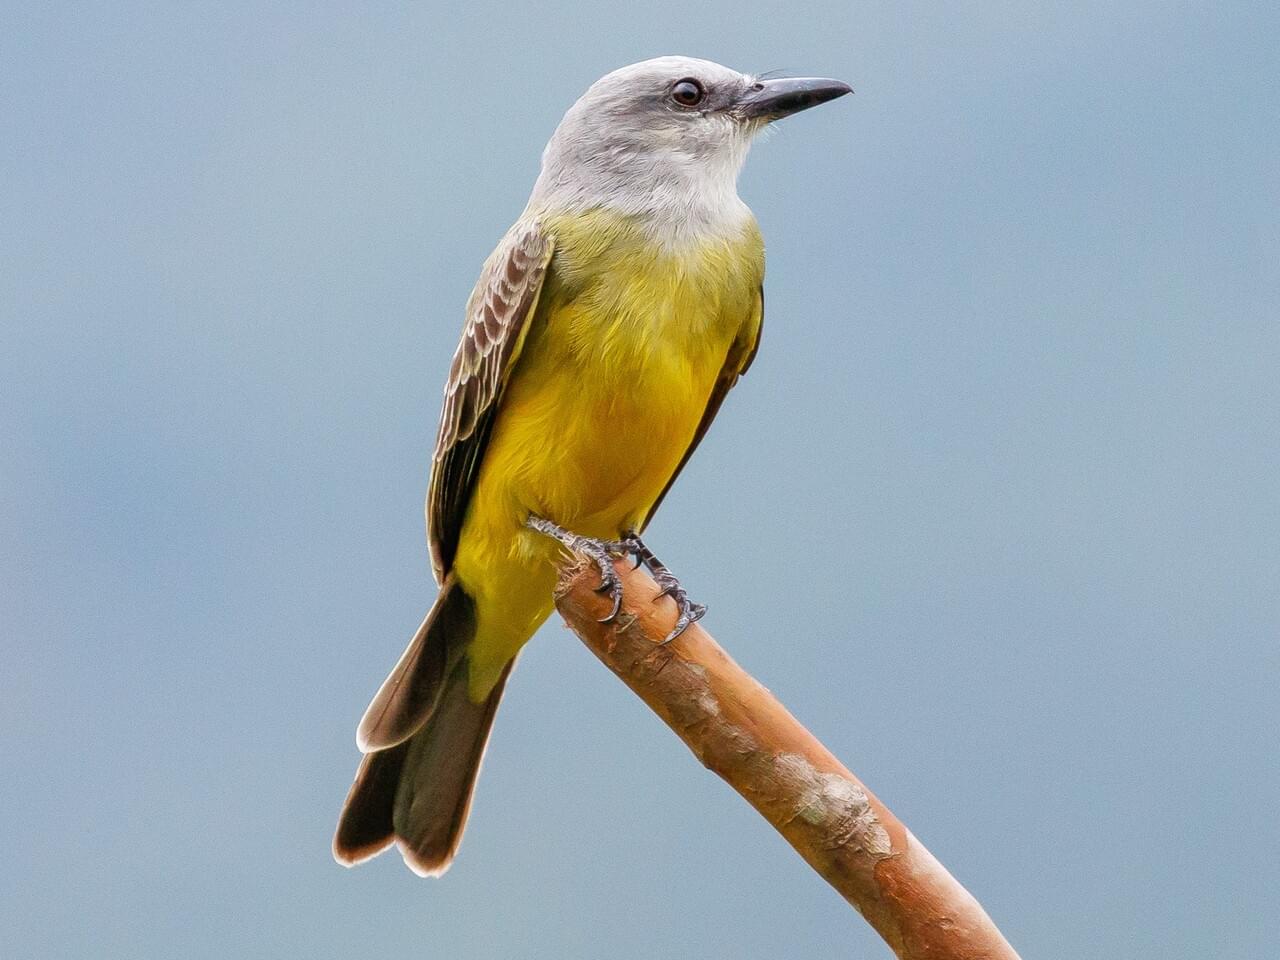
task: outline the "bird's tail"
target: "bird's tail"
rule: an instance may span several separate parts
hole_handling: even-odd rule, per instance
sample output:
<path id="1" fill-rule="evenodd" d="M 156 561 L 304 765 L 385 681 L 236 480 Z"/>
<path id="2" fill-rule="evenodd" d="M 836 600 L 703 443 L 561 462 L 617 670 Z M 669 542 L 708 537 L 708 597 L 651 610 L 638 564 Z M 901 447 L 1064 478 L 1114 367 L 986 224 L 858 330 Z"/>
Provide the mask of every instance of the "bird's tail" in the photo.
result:
<path id="1" fill-rule="evenodd" d="M 472 602 L 458 583 L 450 578 L 417 634 L 371 704 L 360 727 L 359 742 L 366 752 L 342 811 L 332 847 L 337 861 L 350 865 L 371 857 L 397 841 L 408 865 L 422 875 L 440 874 L 449 866 L 461 840 L 476 780 L 500 698 L 513 664 L 508 664 L 484 701 L 476 702 L 469 697 L 469 666 L 465 651 L 476 630 Z"/>

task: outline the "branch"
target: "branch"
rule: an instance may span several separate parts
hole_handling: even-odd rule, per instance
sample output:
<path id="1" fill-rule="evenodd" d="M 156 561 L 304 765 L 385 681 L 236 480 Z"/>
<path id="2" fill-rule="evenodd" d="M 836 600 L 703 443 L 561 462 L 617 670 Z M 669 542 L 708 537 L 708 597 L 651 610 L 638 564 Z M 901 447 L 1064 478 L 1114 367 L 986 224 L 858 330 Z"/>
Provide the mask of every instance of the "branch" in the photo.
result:
<path id="1" fill-rule="evenodd" d="M 563 568 L 555 596 L 557 608 L 578 637 L 680 737 L 704 765 L 724 779 L 766 819 L 820 875 L 863 915 L 901 960 L 1018 960 L 1017 955 L 978 903 L 881 802 L 762 686 L 738 666 L 697 623 L 666 647 L 659 645 L 676 620 L 675 604 L 668 597 L 655 602 L 659 590 L 649 575 L 620 560 L 616 566 L 625 589 L 623 610 L 611 625 L 597 622 L 611 609 L 608 598 L 594 591 L 600 581 L 594 565 L 580 560 Z"/>

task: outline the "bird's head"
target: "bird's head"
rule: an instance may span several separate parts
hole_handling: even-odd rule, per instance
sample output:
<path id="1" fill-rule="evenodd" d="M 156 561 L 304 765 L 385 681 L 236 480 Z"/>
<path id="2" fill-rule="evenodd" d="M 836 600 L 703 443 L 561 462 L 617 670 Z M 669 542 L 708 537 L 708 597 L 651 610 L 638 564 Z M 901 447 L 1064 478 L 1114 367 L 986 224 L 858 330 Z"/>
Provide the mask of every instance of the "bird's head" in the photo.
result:
<path id="1" fill-rule="evenodd" d="M 586 203 L 620 201 L 613 205 L 643 208 L 647 197 L 659 203 L 692 193 L 713 197 L 726 190 L 736 198 L 735 183 L 752 139 L 771 122 L 851 92 L 849 86 L 837 80 L 812 78 L 758 78 L 706 60 L 669 55 L 623 67 L 596 81 L 565 115 L 543 154 L 543 172 L 534 194 Z"/>

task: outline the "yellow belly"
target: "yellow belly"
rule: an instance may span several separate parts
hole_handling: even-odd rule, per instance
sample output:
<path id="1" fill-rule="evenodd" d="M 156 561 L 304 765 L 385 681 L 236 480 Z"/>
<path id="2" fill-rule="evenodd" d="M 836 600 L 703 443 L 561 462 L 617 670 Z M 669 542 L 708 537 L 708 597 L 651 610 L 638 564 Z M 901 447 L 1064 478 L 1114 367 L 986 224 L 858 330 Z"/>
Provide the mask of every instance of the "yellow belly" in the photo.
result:
<path id="1" fill-rule="evenodd" d="M 608 267 L 597 254 L 594 272 L 575 275 L 571 258 L 562 262 L 563 241 L 557 236 L 557 260 L 519 361 L 506 386 L 459 540 L 453 570 L 476 601 L 478 635 L 470 650 L 473 696 L 483 692 L 550 612 L 559 545 L 523 526 L 531 512 L 587 537 L 613 538 L 638 527 L 668 483 L 690 445 L 731 346 L 758 317 L 759 252 L 752 246 L 740 269 L 726 269 L 723 256 L 642 256 L 629 247 Z"/>

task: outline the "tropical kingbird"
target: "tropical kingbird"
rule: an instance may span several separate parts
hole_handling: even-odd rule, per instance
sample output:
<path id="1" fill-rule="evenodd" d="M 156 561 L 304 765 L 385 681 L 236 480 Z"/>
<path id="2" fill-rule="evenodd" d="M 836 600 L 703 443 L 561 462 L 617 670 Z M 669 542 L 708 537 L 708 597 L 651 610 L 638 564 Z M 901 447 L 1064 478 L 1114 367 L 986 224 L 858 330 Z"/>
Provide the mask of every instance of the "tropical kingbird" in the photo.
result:
<path id="1" fill-rule="evenodd" d="M 352 865 L 397 842 L 409 867 L 423 875 L 443 873 L 456 853 L 498 702 L 518 652 L 552 610 L 557 567 L 567 547 L 592 557 L 617 611 L 622 595 L 612 558 L 629 553 L 646 565 L 680 609 L 672 637 L 704 613 L 638 537 L 756 351 L 762 325 L 764 246 L 753 214 L 737 194 L 736 180 L 753 137 L 772 121 L 850 92 L 841 81 L 809 78 L 761 79 L 704 60 L 665 56 L 622 68 L 597 81 L 566 113 L 543 153 L 541 173 L 524 212 L 487 260 L 466 308 L 465 327 L 448 376 L 426 505 L 429 545 L 440 593 L 412 641 L 368 708 L 356 735 L 363 757 L 333 839 L 336 859 Z"/>

